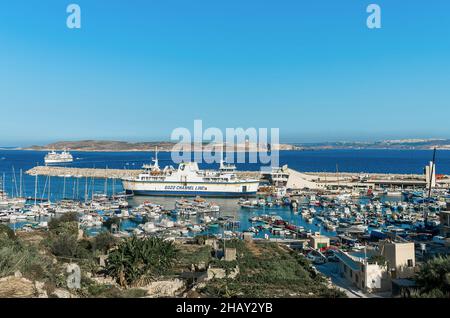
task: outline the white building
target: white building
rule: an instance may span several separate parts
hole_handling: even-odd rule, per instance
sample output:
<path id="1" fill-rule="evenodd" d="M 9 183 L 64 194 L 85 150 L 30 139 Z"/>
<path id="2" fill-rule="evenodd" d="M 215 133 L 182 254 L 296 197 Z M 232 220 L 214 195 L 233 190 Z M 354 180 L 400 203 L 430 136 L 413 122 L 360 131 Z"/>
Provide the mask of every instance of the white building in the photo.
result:
<path id="1" fill-rule="evenodd" d="M 358 257 L 349 253 L 340 250 L 336 254 L 339 260 L 339 267 L 340 275 L 359 289 L 365 292 L 384 291 L 389 289 L 390 285 L 385 266 L 376 262 L 370 263 L 366 257 Z"/>
<path id="2" fill-rule="evenodd" d="M 426 187 L 429 188 L 430 182 L 431 179 L 431 188 L 435 188 L 436 186 L 436 167 L 434 163 L 430 161 L 429 166 L 428 164 L 425 168 L 425 173 Z"/>

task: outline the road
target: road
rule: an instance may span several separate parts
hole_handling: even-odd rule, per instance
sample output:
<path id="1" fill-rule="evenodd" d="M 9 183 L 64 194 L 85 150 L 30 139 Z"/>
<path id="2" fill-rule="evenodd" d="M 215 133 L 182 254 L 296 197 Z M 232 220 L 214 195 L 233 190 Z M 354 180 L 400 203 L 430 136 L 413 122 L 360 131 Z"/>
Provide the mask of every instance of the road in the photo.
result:
<path id="1" fill-rule="evenodd" d="M 343 291 L 349 298 L 368 298 L 372 296 L 367 295 L 352 285 L 344 278 L 340 276 L 338 268 L 338 263 L 332 262 L 328 262 L 320 265 L 314 265 L 317 270 L 327 277 L 331 278 L 332 283 L 339 289 Z"/>

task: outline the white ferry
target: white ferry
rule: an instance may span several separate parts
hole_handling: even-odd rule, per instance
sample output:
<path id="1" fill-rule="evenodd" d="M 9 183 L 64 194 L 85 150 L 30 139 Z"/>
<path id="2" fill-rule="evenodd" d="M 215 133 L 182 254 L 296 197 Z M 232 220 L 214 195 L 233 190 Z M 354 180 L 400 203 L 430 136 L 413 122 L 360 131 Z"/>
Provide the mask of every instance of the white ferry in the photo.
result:
<path id="1" fill-rule="evenodd" d="M 153 165 L 143 165 L 144 172 L 135 177 L 122 179 L 123 187 L 126 192 L 138 195 L 180 196 L 240 197 L 251 196 L 256 195 L 260 180 L 239 178 L 235 173 L 235 167 L 221 162 L 219 170 L 200 170 L 196 162 L 192 162 L 180 163 L 177 169 L 171 166 L 167 166 L 161 170 L 158 165 L 157 152 Z"/>
<path id="2" fill-rule="evenodd" d="M 45 163 L 45 164 L 64 163 L 73 162 L 73 157 L 68 151 L 64 150 L 60 153 L 58 153 L 53 150 L 46 155 L 44 159 Z"/>

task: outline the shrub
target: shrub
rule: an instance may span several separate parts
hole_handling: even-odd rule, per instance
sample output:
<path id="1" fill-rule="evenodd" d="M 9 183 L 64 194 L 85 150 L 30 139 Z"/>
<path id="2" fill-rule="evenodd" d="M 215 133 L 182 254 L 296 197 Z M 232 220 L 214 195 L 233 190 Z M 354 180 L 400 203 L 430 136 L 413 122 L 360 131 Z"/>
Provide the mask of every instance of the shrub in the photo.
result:
<path id="1" fill-rule="evenodd" d="M 440 256 L 432 259 L 423 264 L 419 271 L 416 275 L 416 282 L 419 288 L 419 297 L 436 298 L 446 298 L 450 297 L 450 256 Z"/>
<path id="2" fill-rule="evenodd" d="M 0 239 L 3 238 L 7 238 L 12 240 L 16 238 L 14 231 L 9 227 L 7 225 L 1 224 L 0 225 Z"/>
<path id="3" fill-rule="evenodd" d="M 50 238 L 47 244 L 51 251 L 55 256 L 66 257 L 75 257 L 77 253 L 78 245 L 76 236 L 66 233 L 62 233 L 58 235 Z"/>
<path id="4" fill-rule="evenodd" d="M 107 232 L 100 232 L 94 239 L 92 245 L 93 250 L 98 250 L 104 253 L 105 253 L 111 248 L 115 246 L 117 242 L 117 240 L 111 233 Z"/>
<path id="5" fill-rule="evenodd" d="M 120 224 L 120 218 L 114 216 L 107 219 L 103 222 L 103 225 L 110 231 L 111 231 L 112 225 L 117 225 L 118 228 Z"/>
<path id="6" fill-rule="evenodd" d="M 155 237 L 140 239 L 133 237 L 123 241 L 119 244 L 118 248 L 109 254 L 107 261 L 106 271 L 110 276 L 114 277 L 121 286 L 126 287 L 133 285 L 139 285 L 145 283 L 149 280 L 154 278 L 167 272 L 171 269 L 174 264 L 177 257 L 177 252 L 175 247 L 172 242 L 164 241 L 163 239 Z"/>
<path id="7" fill-rule="evenodd" d="M 34 278 L 42 278 L 48 276 L 51 265 L 51 260 L 48 258 L 40 254 L 38 250 L 33 246 L 27 245 L 18 240 L 14 240 L 2 238 L 0 241 L 0 277 L 11 275 L 16 271 L 20 271 L 25 275 Z"/>
<path id="8" fill-rule="evenodd" d="M 78 222 L 78 214 L 75 212 L 70 212 L 66 213 L 57 218 L 52 218 L 48 223 L 49 230 L 53 230 L 58 228 L 62 223 L 73 222 L 79 223 Z"/>
<path id="9" fill-rule="evenodd" d="M 85 249 L 82 244 L 79 245 L 77 241 L 78 233 L 78 222 L 76 221 L 77 215 L 76 213 L 67 213 L 56 219 L 52 219 L 50 224 L 49 222 L 49 229 L 50 229 L 48 237 L 45 243 L 46 245 L 55 256 L 71 258 L 81 254 L 85 254 Z"/>

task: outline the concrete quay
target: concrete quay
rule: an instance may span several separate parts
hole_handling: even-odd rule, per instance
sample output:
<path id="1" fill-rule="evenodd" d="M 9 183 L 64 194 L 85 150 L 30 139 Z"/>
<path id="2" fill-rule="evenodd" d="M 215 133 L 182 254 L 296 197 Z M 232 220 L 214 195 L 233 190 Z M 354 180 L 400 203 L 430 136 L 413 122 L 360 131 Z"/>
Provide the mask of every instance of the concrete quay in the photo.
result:
<path id="1" fill-rule="evenodd" d="M 106 168 L 108 169 L 96 168 L 75 168 L 71 167 L 49 166 L 37 166 L 27 171 L 26 170 L 26 174 L 34 176 L 36 175 L 41 176 L 61 177 L 72 178 L 91 178 L 106 179 L 104 178 L 113 179 L 119 179 L 131 177 L 136 177 L 145 170 L 139 169 L 114 169 Z M 249 178 L 259 178 L 260 174 L 259 171 L 240 171 L 236 173 L 239 177 Z"/>

